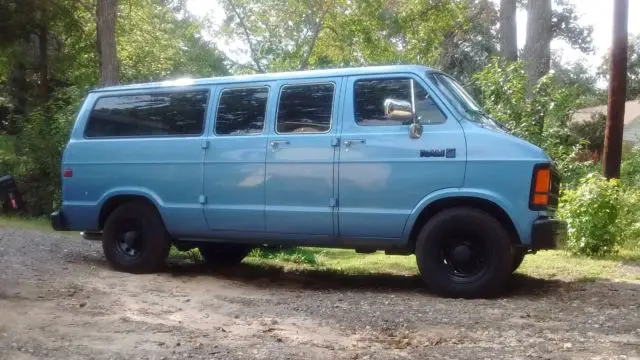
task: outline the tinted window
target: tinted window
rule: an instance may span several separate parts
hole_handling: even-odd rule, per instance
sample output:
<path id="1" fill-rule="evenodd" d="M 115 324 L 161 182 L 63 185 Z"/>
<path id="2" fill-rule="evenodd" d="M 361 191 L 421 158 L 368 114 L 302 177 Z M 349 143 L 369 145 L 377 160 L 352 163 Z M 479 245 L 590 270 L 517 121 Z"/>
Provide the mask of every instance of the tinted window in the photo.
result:
<path id="1" fill-rule="evenodd" d="M 392 79 L 360 80 L 355 83 L 354 92 L 355 121 L 361 125 L 407 125 L 412 122 L 411 107 L 411 80 L 407 78 Z M 421 123 L 426 124 L 436 124 L 443 123 L 446 119 L 442 113 L 423 87 L 418 83 L 414 81 L 415 105 L 416 113 Z"/>
<path id="2" fill-rule="evenodd" d="M 209 90 L 169 93 L 141 94 L 103 97 L 97 101 L 90 115 L 85 131 L 85 136 L 90 137 L 148 136 L 197 135 L 202 134 Z"/>
<path id="3" fill-rule="evenodd" d="M 245 135 L 261 133 L 264 125 L 268 95 L 269 91 L 267 87 L 255 88 L 229 89 L 223 91 L 221 95 L 217 111 L 215 130 L 216 134 L 221 135 Z"/>
<path id="4" fill-rule="evenodd" d="M 330 131 L 334 88 L 334 84 L 308 84 L 306 85 L 294 85 L 284 87 L 281 92 L 280 97 L 277 120 L 277 133 L 320 133 Z"/>

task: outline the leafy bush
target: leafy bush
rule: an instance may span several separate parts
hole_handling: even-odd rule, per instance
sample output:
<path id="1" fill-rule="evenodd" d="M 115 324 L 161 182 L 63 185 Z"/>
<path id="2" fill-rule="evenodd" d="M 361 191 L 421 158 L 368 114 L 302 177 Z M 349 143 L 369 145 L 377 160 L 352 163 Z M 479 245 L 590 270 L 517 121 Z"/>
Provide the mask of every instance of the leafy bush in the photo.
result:
<path id="1" fill-rule="evenodd" d="M 584 152 L 585 148 L 582 143 L 571 147 L 557 147 L 555 152 L 552 156 L 552 158 L 556 159 L 556 164 L 562 176 L 562 187 L 565 189 L 572 189 L 579 185 L 581 180 L 590 174 L 601 172 L 601 164 L 592 161 L 584 159 Z"/>
<path id="2" fill-rule="evenodd" d="M 621 179 L 622 183 L 626 186 L 638 188 L 640 189 L 640 147 L 634 147 L 629 151 L 625 154 L 623 154 L 623 160 L 621 166 Z"/>
<path id="3" fill-rule="evenodd" d="M 618 180 L 607 180 L 597 174 L 590 174 L 581 180 L 580 184 L 577 188 L 564 191 L 560 203 L 559 216 L 567 221 L 569 225 L 569 237 L 566 248 L 573 254 L 590 256 L 602 256 L 615 252 L 622 239 L 623 227 L 619 219 L 619 215 L 624 208 L 621 204 L 622 194 L 622 188 Z"/>
<path id="4" fill-rule="evenodd" d="M 620 229 L 620 246 L 629 250 L 635 250 L 640 249 L 640 189 L 625 187 L 620 200 L 620 212 L 618 216 L 618 221 L 617 228 Z"/>

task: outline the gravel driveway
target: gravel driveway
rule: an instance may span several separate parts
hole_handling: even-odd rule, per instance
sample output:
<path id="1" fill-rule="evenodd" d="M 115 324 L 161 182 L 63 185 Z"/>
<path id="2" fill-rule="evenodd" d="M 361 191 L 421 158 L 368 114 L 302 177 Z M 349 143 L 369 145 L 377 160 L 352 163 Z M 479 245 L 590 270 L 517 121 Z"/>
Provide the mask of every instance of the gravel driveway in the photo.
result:
<path id="1" fill-rule="evenodd" d="M 428 292 L 417 278 L 398 276 L 343 276 L 320 272 L 300 275 L 242 265 L 218 273 L 199 265 L 172 262 L 163 273 L 148 275 L 130 275 L 110 270 L 102 255 L 100 244 L 74 237 L 55 235 L 28 230 L 2 228 L 0 232 L 0 359 L 174 359 L 424 359 L 428 358 L 505 359 L 532 358 L 557 359 L 640 359 L 640 283 L 591 282 L 582 283 L 515 277 L 503 298 L 488 300 L 442 299 Z"/>

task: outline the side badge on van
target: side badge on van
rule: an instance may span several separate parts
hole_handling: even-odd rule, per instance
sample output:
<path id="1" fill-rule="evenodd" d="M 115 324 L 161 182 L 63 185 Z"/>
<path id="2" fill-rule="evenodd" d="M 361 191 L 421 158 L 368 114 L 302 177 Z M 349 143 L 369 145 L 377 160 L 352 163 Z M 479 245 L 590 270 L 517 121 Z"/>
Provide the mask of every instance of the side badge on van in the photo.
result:
<path id="1" fill-rule="evenodd" d="M 450 148 L 446 149 L 440 149 L 424 150 L 420 150 L 420 157 L 438 157 L 455 158 L 456 156 L 456 149 L 454 148 Z"/>

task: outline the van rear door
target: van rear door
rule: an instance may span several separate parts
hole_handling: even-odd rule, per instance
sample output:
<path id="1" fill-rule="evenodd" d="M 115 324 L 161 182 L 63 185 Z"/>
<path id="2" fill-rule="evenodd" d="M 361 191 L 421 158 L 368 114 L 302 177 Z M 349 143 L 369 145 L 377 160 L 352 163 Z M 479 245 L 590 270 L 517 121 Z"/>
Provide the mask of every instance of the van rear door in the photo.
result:
<path id="1" fill-rule="evenodd" d="M 295 80 L 279 82 L 277 87 L 278 95 L 275 123 L 271 128 L 268 142 L 266 172 L 266 227 L 268 233 L 320 236 L 322 240 L 334 237 L 334 213 L 335 209 L 334 178 L 335 140 L 337 133 L 336 121 L 338 112 L 338 100 L 342 81 L 341 77 Z"/>
<path id="2" fill-rule="evenodd" d="M 204 211 L 209 227 L 220 236 L 233 236 L 233 233 L 259 233 L 265 230 L 264 212 L 265 200 L 265 157 L 267 142 L 266 126 L 267 106 L 271 89 L 268 83 L 251 83 L 222 85 L 218 87 L 212 112 L 215 116 L 214 123 L 207 135 L 208 140 L 204 158 Z"/>

